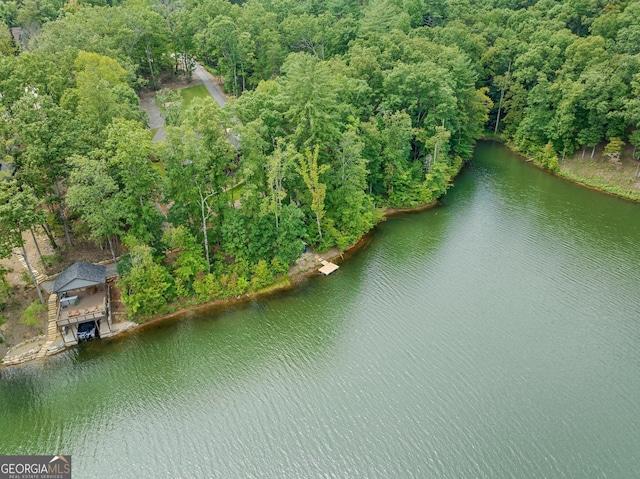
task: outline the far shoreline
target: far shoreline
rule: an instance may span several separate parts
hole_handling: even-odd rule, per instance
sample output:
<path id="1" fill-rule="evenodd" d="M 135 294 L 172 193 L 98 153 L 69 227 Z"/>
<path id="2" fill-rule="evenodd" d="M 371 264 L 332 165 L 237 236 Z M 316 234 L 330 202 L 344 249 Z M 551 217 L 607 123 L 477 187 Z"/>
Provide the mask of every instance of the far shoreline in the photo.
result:
<path id="1" fill-rule="evenodd" d="M 540 170 L 545 172 L 551 175 L 569 182 L 584 188 L 588 189 L 632 203 L 640 204 L 640 197 L 636 198 L 614 191 L 615 185 L 600 186 L 594 185 L 574 177 L 569 172 L 561 170 L 557 171 L 552 171 L 547 169 L 536 163 L 531 159 L 526 157 L 525 154 L 517 150 L 514 146 L 498 137 L 490 136 L 483 136 L 481 140 L 499 144 L 508 150 L 512 154 L 518 157 L 523 161 L 532 165 Z"/>

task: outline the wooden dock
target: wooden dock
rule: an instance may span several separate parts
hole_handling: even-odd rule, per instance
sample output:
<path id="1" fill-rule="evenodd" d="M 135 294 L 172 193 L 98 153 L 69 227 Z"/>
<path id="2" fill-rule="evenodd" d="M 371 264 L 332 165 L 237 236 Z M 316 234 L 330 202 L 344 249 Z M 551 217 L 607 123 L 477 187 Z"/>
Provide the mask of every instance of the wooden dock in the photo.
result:
<path id="1" fill-rule="evenodd" d="M 339 266 L 333 263 L 324 260 L 320 262 L 324 265 L 319 269 L 319 272 L 324 275 L 327 276 L 339 269 Z"/>

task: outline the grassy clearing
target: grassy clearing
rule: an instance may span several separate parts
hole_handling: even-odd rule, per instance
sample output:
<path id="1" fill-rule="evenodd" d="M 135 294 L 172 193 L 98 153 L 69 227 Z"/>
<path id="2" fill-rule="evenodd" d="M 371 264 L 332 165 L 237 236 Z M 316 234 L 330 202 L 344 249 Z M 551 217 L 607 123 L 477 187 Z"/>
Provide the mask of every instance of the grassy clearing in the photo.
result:
<path id="1" fill-rule="evenodd" d="M 634 201 L 640 202 L 640 179 L 637 175 L 640 171 L 639 162 L 634 159 L 634 151 L 632 145 L 625 145 L 619 163 L 611 163 L 604 153 L 604 144 L 599 144 L 591 158 L 591 149 L 587 148 L 584 152 L 580 150 L 570 157 L 560 160 L 557 175 L 583 185 Z M 485 138 L 500 141 L 516 153 L 520 154 L 515 147 L 491 132 L 485 132 Z"/>
<path id="2" fill-rule="evenodd" d="M 635 175 L 639 163 L 624 155 L 619 165 L 614 165 L 597 153 L 592 160 L 587 152 L 584 158 L 579 154 L 560 162 L 560 170 L 558 174 L 578 182 L 631 200 L 640 201 L 640 179 Z"/>
<path id="3" fill-rule="evenodd" d="M 160 175 L 162 178 L 166 177 L 166 171 L 165 164 L 162 162 L 152 162 L 152 165 Z"/>
<path id="4" fill-rule="evenodd" d="M 243 181 L 227 191 L 228 200 L 231 202 L 241 199 L 242 191 L 244 189 L 245 185 L 244 181 Z"/>
<path id="5" fill-rule="evenodd" d="M 188 106 L 191 101 L 196 98 L 205 98 L 210 96 L 209 93 L 204 85 L 198 85 L 190 87 L 179 90 L 181 94 L 183 99 L 184 107 Z"/>

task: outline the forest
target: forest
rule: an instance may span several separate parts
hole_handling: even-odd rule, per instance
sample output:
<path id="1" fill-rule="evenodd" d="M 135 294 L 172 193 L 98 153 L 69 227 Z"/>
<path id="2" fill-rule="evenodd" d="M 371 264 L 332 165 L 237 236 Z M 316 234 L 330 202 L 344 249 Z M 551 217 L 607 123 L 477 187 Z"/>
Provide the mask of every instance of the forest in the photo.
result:
<path id="1" fill-rule="evenodd" d="M 246 0 L 11 0 L 0 4 L 0 135 L 3 147 L 0 186 L 0 257 L 8 257 L 29 230 L 43 231 L 55 247 L 70 247 L 76 241 L 94 241 L 109 249 L 121 275 L 122 300 L 130 317 L 139 320 L 167 311 L 167 305 L 231 297 L 262 289 L 283 276 L 307 246 L 315 251 L 349 247 L 381 220 L 385 209 L 427 204 L 442 196 L 481 136 L 494 133 L 545 168 L 556 170 L 560 158 L 580 152 L 590 156 L 601 143 L 613 159 L 627 145 L 640 146 L 640 1 L 572 0 Z M 173 76 L 191 77 L 196 61 L 221 77 L 232 101 L 222 109 L 209 98 L 182 105 L 178 94 L 161 89 L 158 96 L 166 122 L 166 141 L 154 142 L 138 97 L 144 89 L 159 90 L 163 79 Z"/>

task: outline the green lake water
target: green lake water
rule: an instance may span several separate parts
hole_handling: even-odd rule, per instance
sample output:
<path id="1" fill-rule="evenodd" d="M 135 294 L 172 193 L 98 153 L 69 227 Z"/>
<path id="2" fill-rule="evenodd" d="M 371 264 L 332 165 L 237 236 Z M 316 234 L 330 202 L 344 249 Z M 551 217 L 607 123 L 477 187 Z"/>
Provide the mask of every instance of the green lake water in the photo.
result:
<path id="1" fill-rule="evenodd" d="M 584 189 L 537 170 L 493 143 L 481 143 L 472 162 L 437 209 L 390 219 L 378 227 L 370 242 L 329 277 L 312 277 L 295 290 L 221 311 L 193 314 L 144 329 L 119 339 L 92 342 L 40 363 L 0 371 L 0 454 L 73 454 L 74 478 L 632 478 L 640 475 L 640 206 Z"/>

